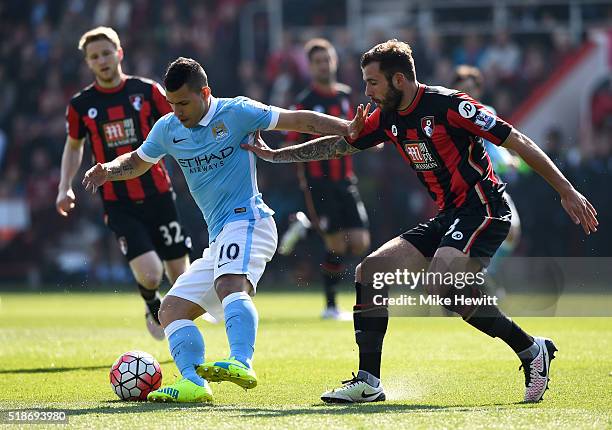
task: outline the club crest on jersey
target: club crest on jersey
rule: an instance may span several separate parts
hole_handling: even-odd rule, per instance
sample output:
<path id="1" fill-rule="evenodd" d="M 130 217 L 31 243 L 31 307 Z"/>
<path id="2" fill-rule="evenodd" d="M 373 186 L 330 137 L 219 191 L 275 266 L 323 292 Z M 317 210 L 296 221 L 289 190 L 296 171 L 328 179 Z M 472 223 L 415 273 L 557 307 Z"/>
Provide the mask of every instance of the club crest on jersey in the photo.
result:
<path id="1" fill-rule="evenodd" d="M 428 138 L 432 137 L 434 133 L 434 129 L 435 125 L 434 118 L 433 116 L 429 116 L 421 118 L 421 127 L 423 131 Z"/>
<path id="2" fill-rule="evenodd" d="M 402 143 L 402 147 L 412 166 L 417 171 L 429 171 L 439 169 L 440 164 L 428 147 L 426 142 L 410 141 L 406 143 Z"/>
<path id="3" fill-rule="evenodd" d="M 144 98 L 143 94 L 131 94 L 133 95 L 129 95 L 129 100 L 132 105 L 136 111 L 140 111 L 142 107 L 144 99 Z"/>
<path id="4" fill-rule="evenodd" d="M 93 107 L 92 107 L 88 109 L 88 113 L 87 113 L 89 118 L 94 119 L 97 117 L 98 113 L 97 109 Z"/>
<path id="5" fill-rule="evenodd" d="M 222 121 L 214 124 L 213 124 L 211 128 L 213 136 L 214 136 L 215 140 L 220 140 L 228 136 L 229 133 L 227 128 L 223 122 Z"/>

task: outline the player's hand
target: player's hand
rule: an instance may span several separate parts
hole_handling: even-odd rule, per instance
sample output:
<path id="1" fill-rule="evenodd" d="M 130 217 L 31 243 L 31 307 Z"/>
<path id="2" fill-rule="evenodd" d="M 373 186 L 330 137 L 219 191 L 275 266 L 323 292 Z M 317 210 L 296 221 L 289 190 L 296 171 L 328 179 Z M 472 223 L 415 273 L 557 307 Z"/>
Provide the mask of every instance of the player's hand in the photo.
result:
<path id="1" fill-rule="evenodd" d="M 101 163 L 97 163 L 96 165 L 89 169 L 86 173 L 82 182 L 86 190 L 94 194 L 99 186 L 103 185 L 107 181 L 108 177 L 108 172 Z"/>
<path id="2" fill-rule="evenodd" d="M 259 129 L 254 136 L 254 141 L 252 145 L 248 144 L 241 144 L 241 147 L 246 150 L 250 151 L 256 154 L 260 158 L 267 161 L 272 161 L 275 151 L 268 146 L 262 138 Z"/>
<path id="3" fill-rule="evenodd" d="M 363 129 L 371 106 L 369 102 L 364 109 L 362 104 L 358 105 L 357 111 L 353 119 L 349 124 L 348 135 L 351 139 L 356 139 L 359 135 Z"/>
<path id="4" fill-rule="evenodd" d="M 59 190 L 56 200 L 56 209 L 59 214 L 65 217 L 68 216 L 69 212 L 75 207 L 75 194 L 71 188 L 65 191 Z"/>
<path id="5" fill-rule="evenodd" d="M 596 217 L 597 213 L 595 209 L 587 199 L 579 192 L 572 188 L 571 190 L 561 195 L 561 204 L 575 224 L 581 224 L 585 233 L 588 235 L 592 232 L 596 232 L 597 230 L 598 222 Z"/>

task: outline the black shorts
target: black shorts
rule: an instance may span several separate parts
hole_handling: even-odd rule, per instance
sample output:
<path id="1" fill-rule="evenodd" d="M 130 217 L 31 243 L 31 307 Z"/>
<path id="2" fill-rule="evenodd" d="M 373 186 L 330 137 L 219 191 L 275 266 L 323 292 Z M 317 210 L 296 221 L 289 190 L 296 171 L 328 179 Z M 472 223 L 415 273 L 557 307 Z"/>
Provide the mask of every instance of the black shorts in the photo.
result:
<path id="1" fill-rule="evenodd" d="M 325 179 L 308 179 L 308 187 L 305 191 L 306 206 L 309 212 L 309 216 L 314 222 L 318 219 L 320 228 L 324 233 L 331 234 L 342 230 L 353 229 L 368 228 L 368 217 L 355 182 L 347 179 L 339 181 L 333 181 Z"/>
<path id="2" fill-rule="evenodd" d="M 485 267 L 505 239 L 509 231 L 511 223 L 511 211 L 506 199 L 500 196 L 497 200 L 490 201 L 488 205 L 475 204 L 441 212 L 426 223 L 422 223 L 399 236 L 413 244 L 426 258 L 432 258 L 439 247 L 453 247 L 467 254 L 471 257 L 480 258 Z"/>
<path id="3" fill-rule="evenodd" d="M 105 223 L 115 234 L 121 251 L 128 261 L 152 250 L 156 251 L 162 260 L 170 260 L 182 257 L 190 252 L 191 246 L 191 239 L 186 231 L 180 224 L 174 201 L 174 195 L 171 191 L 138 201 L 130 202 L 105 202 Z"/>

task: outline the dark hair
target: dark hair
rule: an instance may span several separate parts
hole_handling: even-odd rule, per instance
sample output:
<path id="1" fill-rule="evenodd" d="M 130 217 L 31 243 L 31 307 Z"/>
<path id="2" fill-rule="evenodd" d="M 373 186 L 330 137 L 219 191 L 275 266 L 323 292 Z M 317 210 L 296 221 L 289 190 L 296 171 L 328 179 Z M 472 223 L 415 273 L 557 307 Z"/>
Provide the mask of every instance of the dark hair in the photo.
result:
<path id="1" fill-rule="evenodd" d="M 461 82 L 470 79 L 472 79 L 477 89 L 481 89 L 483 84 L 483 78 L 481 73 L 479 69 L 475 67 L 467 65 L 460 65 L 455 68 L 454 75 L 451 84 L 453 87 L 458 85 Z"/>
<path id="2" fill-rule="evenodd" d="M 190 58 L 179 57 L 171 63 L 168 67 L 164 77 L 164 85 L 167 91 L 171 92 L 176 91 L 184 85 L 186 84 L 189 89 L 195 92 L 200 92 L 202 87 L 208 86 L 208 81 L 206 73 L 200 64 L 196 61 Z"/>
<path id="3" fill-rule="evenodd" d="M 361 56 L 361 68 L 366 67 L 369 63 L 378 62 L 381 71 L 390 83 L 394 73 L 402 73 L 408 80 L 416 80 L 416 75 L 414 62 L 410 45 L 404 42 L 401 42 L 396 39 L 392 39 L 375 46 Z"/>
<path id="4" fill-rule="evenodd" d="M 312 61 L 312 57 L 316 51 L 327 51 L 333 60 L 337 60 L 337 55 L 336 51 L 334 47 L 327 39 L 321 38 L 315 38 L 310 40 L 305 44 L 304 49 L 305 52 L 309 61 Z"/>

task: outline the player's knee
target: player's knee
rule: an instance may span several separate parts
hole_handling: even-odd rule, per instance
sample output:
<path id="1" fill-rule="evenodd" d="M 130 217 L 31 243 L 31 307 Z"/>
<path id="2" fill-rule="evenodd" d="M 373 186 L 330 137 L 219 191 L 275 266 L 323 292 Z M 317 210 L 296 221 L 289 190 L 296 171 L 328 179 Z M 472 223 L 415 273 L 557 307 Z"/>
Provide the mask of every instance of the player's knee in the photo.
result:
<path id="1" fill-rule="evenodd" d="M 250 293 L 250 289 L 251 289 L 249 281 L 246 279 L 245 275 L 228 275 L 230 274 L 219 277 L 215 282 L 215 289 L 220 300 L 222 301 L 224 298 L 233 293 L 242 292 Z"/>
<path id="2" fill-rule="evenodd" d="M 367 252 L 370 246 L 370 238 L 369 233 L 365 235 L 358 235 L 355 239 L 350 242 L 350 251 L 352 255 L 361 255 Z"/>
<path id="3" fill-rule="evenodd" d="M 160 284 L 161 284 L 162 278 L 163 273 L 160 271 L 154 270 L 144 272 L 135 274 L 136 279 L 138 283 L 144 287 L 144 288 L 153 290 L 159 288 Z"/>
<path id="4" fill-rule="evenodd" d="M 170 295 L 166 295 L 162 300 L 158 316 L 161 324 L 164 328 L 174 321 L 186 319 L 189 320 L 194 320 L 200 316 L 205 312 L 201 307 L 194 303 L 178 297 Z"/>
<path id="5" fill-rule="evenodd" d="M 481 297 L 482 293 L 478 287 L 474 286 L 467 286 L 463 288 L 457 288 L 454 286 L 447 288 L 447 292 L 442 296 L 444 300 L 442 306 L 449 311 L 456 313 L 464 319 L 469 318 L 475 311 L 478 307 L 478 300 L 474 300 Z"/>
<path id="6" fill-rule="evenodd" d="M 172 305 L 172 301 L 171 296 L 167 296 L 162 299 L 160 309 L 158 315 L 160 323 L 165 328 L 172 322 L 178 319 L 181 319 L 179 314 L 177 311 L 177 307 Z"/>

